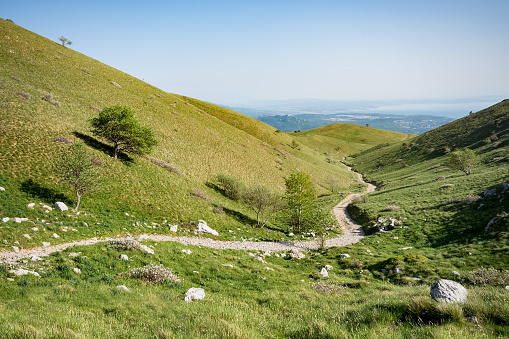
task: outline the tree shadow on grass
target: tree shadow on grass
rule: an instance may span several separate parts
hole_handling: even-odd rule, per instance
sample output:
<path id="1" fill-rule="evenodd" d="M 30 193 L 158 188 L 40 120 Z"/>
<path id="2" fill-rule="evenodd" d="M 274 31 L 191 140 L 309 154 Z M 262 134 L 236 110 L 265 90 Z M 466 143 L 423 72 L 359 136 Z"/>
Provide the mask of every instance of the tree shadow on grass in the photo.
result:
<path id="1" fill-rule="evenodd" d="M 80 139 L 87 145 L 108 155 L 113 156 L 114 154 L 114 149 L 113 147 L 85 134 L 76 131 L 72 133 L 76 136 L 76 137 Z M 129 165 L 134 162 L 133 158 L 124 153 L 120 153 L 117 158 L 125 164 Z"/>
<path id="2" fill-rule="evenodd" d="M 53 189 L 44 186 L 36 182 L 31 179 L 29 179 L 21 183 L 20 188 L 21 191 L 26 193 L 35 198 L 38 198 L 52 204 L 58 201 L 64 202 L 67 205 L 72 205 L 75 203 L 65 195 Z"/>

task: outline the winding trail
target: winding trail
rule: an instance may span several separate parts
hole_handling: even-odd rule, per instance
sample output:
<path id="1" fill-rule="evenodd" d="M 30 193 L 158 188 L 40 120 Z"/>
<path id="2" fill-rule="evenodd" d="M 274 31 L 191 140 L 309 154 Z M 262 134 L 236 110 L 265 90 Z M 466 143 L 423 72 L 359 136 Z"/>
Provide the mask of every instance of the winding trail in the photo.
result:
<path id="1" fill-rule="evenodd" d="M 317 249 L 320 244 L 316 241 L 284 241 L 278 242 L 228 241 L 215 240 L 208 238 L 161 235 L 148 235 L 148 239 L 159 242 L 164 241 L 172 241 L 190 245 L 198 245 L 218 249 L 254 250 L 261 251 L 303 251 Z M 334 207 L 333 211 L 344 233 L 339 237 L 326 240 L 325 247 L 336 247 L 349 245 L 360 241 L 365 236 L 361 226 L 354 221 L 347 213 L 346 208 L 352 200 L 375 190 L 375 186 L 368 183 L 367 190 L 363 193 L 351 194 L 344 198 L 339 204 Z M 17 252 L 0 252 L 0 263 L 11 262 L 34 255 L 43 256 L 75 246 L 89 245 L 112 240 L 117 238 L 93 238 L 85 240 L 65 243 L 47 247 L 40 247 L 21 249 Z M 359 180 L 364 183 L 360 174 L 353 172 L 358 176 Z"/>

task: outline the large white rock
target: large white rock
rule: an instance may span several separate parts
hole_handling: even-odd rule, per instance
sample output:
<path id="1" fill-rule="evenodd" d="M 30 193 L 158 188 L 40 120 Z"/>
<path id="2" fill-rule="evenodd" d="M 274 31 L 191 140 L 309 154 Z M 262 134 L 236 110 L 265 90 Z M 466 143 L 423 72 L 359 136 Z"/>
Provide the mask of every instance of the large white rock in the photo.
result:
<path id="1" fill-rule="evenodd" d="M 126 254 L 122 254 L 119 256 L 119 260 L 129 260 L 128 256 Z"/>
<path id="2" fill-rule="evenodd" d="M 54 204 L 54 208 L 55 208 L 61 211 L 67 211 L 68 209 L 68 207 L 62 202 L 57 202 Z"/>
<path id="3" fill-rule="evenodd" d="M 16 246 L 12 246 L 12 248 L 15 253 L 19 253 L 19 248 Z"/>
<path id="4" fill-rule="evenodd" d="M 5 188 L 4 187 L 0 187 L 0 191 L 5 191 Z"/>
<path id="5" fill-rule="evenodd" d="M 119 285 L 115 287 L 115 290 L 119 291 L 128 292 L 132 292 L 124 285 Z"/>
<path id="6" fill-rule="evenodd" d="M 194 300 L 201 300 L 205 298 L 205 293 L 203 288 L 191 288 L 186 292 L 185 299 L 183 299 L 187 302 L 191 302 Z"/>
<path id="7" fill-rule="evenodd" d="M 35 203 L 30 203 L 26 206 L 29 208 L 34 209 Z"/>
<path id="8" fill-rule="evenodd" d="M 173 225 L 170 227 L 170 231 L 175 232 L 179 231 L 178 230 L 178 225 Z"/>
<path id="9" fill-rule="evenodd" d="M 467 303 L 467 290 L 460 284 L 454 281 L 443 279 L 434 282 L 431 286 L 430 291 L 430 295 L 433 300 L 444 303 Z"/>
<path id="10" fill-rule="evenodd" d="M 218 232 L 209 227 L 205 221 L 201 220 L 198 221 L 198 226 L 197 231 L 199 232 L 203 232 L 212 234 L 217 236 L 218 234 L 219 236 Z"/>
<path id="11" fill-rule="evenodd" d="M 42 242 L 44 248 L 45 247 L 49 247 L 50 246 L 50 242 Z"/>
<path id="12" fill-rule="evenodd" d="M 9 217 L 5 217 L 3 218 L 2 219 L 2 220 L 4 223 L 9 221 L 11 219 Z"/>
<path id="13" fill-rule="evenodd" d="M 322 268 L 320 272 L 320 274 L 324 277 L 328 277 L 328 275 L 329 277 L 328 272 L 326 268 Z"/>

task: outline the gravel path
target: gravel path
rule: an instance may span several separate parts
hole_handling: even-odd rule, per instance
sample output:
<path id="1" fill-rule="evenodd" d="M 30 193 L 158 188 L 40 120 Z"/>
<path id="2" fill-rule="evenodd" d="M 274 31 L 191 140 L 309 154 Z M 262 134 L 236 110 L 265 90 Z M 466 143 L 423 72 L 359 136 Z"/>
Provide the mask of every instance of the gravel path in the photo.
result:
<path id="1" fill-rule="evenodd" d="M 163 241 L 172 241 L 184 244 L 204 246 L 219 249 L 253 250 L 262 251 L 290 251 L 295 250 L 299 251 L 316 249 L 320 246 L 317 241 L 252 242 L 253 241 L 220 241 L 207 238 L 161 235 L 149 235 L 148 239 L 160 242 Z M 364 233 L 360 225 L 356 224 L 347 213 L 346 208 L 352 200 L 365 194 L 376 190 L 374 185 L 368 184 L 367 191 L 363 193 L 351 194 L 341 201 L 338 205 L 334 207 L 333 211 L 342 229 L 343 233 L 340 237 L 326 240 L 325 247 L 333 247 L 350 245 L 359 241 L 364 237 Z M 38 247 L 26 249 L 20 249 L 19 252 L 0 252 L 0 262 L 9 262 L 14 261 L 31 256 L 31 255 L 44 256 L 55 252 L 64 250 L 69 247 L 74 246 L 89 245 L 114 239 L 114 238 L 95 238 L 91 239 L 45 247 Z M 360 174 L 356 173 L 359 177 L 360 182 L 364 182 Z"/>

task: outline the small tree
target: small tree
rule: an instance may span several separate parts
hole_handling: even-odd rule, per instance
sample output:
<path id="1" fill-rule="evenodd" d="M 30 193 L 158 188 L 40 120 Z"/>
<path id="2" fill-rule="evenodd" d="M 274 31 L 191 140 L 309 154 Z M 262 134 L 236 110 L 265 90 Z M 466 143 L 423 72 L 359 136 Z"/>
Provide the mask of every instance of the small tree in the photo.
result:
<path id="1" fill-rule="evenodd" d="M 244 195 L 243 200 L 256 212 L 257 218 L 257 227 L 263 228 L 272 217 L 275 213 L 282 210 L 284 206 L 281 196 L 275 192 L 271 192 L 268 188 L 262 186 L 258 186 L 253 188 L 248 189 Z"/>
<path id="2" fill-rule="evenodd" d="M 293 228 L 294 231 L 301 232 L 303 228 L 306 218 L 312 211 L 316 192 L 309 176 L 306 173 L 298 172 L 290 175 L 290 177 L 286 179 L 286 191 L 284 197 L 287 205 L 286 209 L 288 221 Z"/>
<path id="3" fill-rule="evenodd" d="M 471 167 L 477 165 L 479 159 L 475 152 L 468 148 L 463 149 L 455 151 L 451 153 L 446 163 L 447 166 L 454 169 L 459 170 L 463 172 L 467 175 L 471 175 Z"/>
<path id="4" fill-rule="evenodd" d="M 63 47 L 64 46 L 65 48 L 65 45 L 70 45 L 68 46 L 72 45 L 72 41 L 71 41 L 68 39 L 62 36 L 59 38 L 58 38 L 61 42 Z"/>
<path id="5" fill-rule="evenodd" d="M 127 107 L 117 105 L 105 108 L 99 113 L 99 117 L 91 119 L 92 131 L 95 135 L 103 138 L 113 143 L 114 147 L 114 158 L 117 159 L 120 151 L 142 155 L 149 154 L 157 143 L 153 132 L 150 128 L 141 126 L 134 116 L 134 111 Z"/>
<path id="6" fill-rule="evenodd" d="M 307 218 L 308 226 L 315 231 L 318 238 L 318 246 L 322 251 L 325 247 L 325 243 L 327 231 L 338 225 L 336 218 L 332 215 L 331 211 L 315 206 Z"/>
<path id="7" fill-rule="evenodd" d="M 100 173 L 91 161 L 91 157 L 86 150 L 83 143 L 74 143 L 64 152 L 59 156 L 55 164 L 55 171 L 61 178 L 64 184 L 72 186 L 77 196 L 77 202 L 74 210 L 77 211 L 80 205 L 81 197 L 83 194 L 98 187 L 100 183 Z"/>

